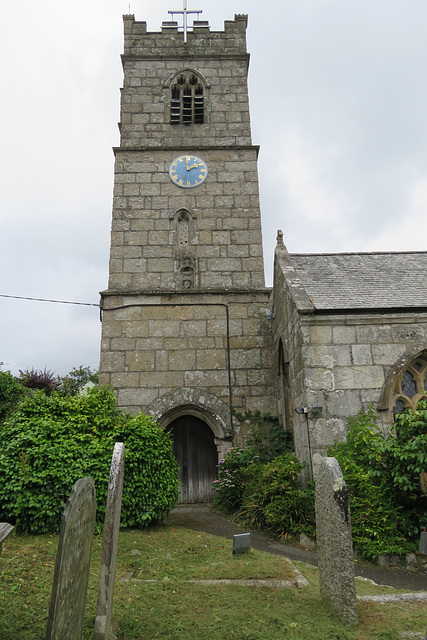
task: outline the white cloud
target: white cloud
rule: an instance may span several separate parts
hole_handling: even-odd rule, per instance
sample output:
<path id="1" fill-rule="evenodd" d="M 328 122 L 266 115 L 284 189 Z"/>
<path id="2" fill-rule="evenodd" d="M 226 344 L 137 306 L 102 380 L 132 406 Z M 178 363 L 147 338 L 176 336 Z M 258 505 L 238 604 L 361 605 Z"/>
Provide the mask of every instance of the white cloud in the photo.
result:
<path id="1" fill-rule="evenodd" d="M 262 145 L 259 164 L 266 270 L 270 273 L 277 228 L 283 228 L 289 251 L 397 250 L 424 249 L 427 166 L 427 87 L 425 80 L 427 2 L 421 0 L 403 3 L 386 0 L 270 0 L 268 4 L 247 0 L 203 0 L 203 16 L 217 30 L 236 13 L 249 13 L 248 42 L 251 54 L 250 77 L 251 111 L 254 143 Z M 123 38 L 122 14 L 129 12 L 129 0 L 78 0 L 66 4 L 51 0 L 21 0 L 18 8 L 12 3 L 3 5 L 0 26 L 1 129 L 0 264 L 3 277 L 0 293 L 98 302 L 98 291 L 106 288 L 113 179 L 113 146 L 117 146 Z M 98 361 L 99 325 L 96 309 L 74 307 L 72 313 L 59 306 L 1 299 L 0 360 L 13 363 L 14 370 L 31 366 L 60 370 Z M 158 31 L 162 20 L 169 19 L 167 11 L 181 3 L 161 2 L 130 3 L 137 20 L 147 20 L 149 30 Z"/>

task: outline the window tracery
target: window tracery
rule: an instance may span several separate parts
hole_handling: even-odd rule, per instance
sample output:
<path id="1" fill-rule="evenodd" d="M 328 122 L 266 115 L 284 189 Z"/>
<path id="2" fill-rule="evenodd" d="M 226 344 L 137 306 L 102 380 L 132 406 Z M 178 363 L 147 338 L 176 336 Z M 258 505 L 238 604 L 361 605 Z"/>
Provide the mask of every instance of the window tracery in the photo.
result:
<path id="1" fill-rule="evenodd" d="M 407 408 L 415 408 L 418 401 L 427 390 L 427 354 L 424 353 L 416 358 L 405 367 L 398 375 L 394 384 L 392 392 L 393 415 L 400 413 Z"/>

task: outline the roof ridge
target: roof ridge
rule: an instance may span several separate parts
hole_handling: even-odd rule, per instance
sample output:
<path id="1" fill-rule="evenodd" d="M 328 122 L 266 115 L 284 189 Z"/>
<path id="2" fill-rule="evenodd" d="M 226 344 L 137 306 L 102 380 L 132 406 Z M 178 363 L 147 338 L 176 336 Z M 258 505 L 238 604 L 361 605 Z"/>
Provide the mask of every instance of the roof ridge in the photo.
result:
<path id="1" fill-rule="evenodd" d="M 314 256 L 312 257 L 321 256 L 335 256 L 368 255 L 404 255 L 423 254 L 427 254 L 427 250 L 414 250 L 412 251 L 378 251 L 342 252 L 326 252 L 312 253 L 290 252 L 289 253 L 290 256 Z"/>

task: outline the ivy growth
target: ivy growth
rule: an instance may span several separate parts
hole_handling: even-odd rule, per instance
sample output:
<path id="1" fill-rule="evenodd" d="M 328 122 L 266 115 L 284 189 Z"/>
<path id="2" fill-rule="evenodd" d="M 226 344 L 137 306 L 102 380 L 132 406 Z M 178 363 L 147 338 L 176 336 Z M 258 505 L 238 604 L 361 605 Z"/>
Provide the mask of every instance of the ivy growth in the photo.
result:
<path id="1" fill-rule="evenodd" d="M 253 448 L 258 456 L 261 462 L 268 462 L 279 456 L 284 455 L 293 451 L 293 441 L 292 434 L 284 428 L 282 420 L 279 416 L 268 413 L 262 413 L 259 411 L 252 411 L 240 412 L 234 411 L 234 416 L 241 422 L 245 422 L 250 425 L 249 434 L 246 442 L 247 446 Z"/>

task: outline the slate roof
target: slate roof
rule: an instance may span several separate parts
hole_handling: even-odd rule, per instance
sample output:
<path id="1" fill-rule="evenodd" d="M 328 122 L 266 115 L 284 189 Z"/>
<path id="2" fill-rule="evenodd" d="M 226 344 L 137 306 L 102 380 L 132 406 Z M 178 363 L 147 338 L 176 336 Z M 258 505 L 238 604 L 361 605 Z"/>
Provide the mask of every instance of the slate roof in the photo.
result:
<path id="1" fill-rule="evenodd" d="M 296 272 L 304 289 L 314 305 L 314 310 L 416 308 L 427 307 L 427 252 L 379 252 L 375 253 L 300 254 L 288 254 L 290 261 Z"/>

